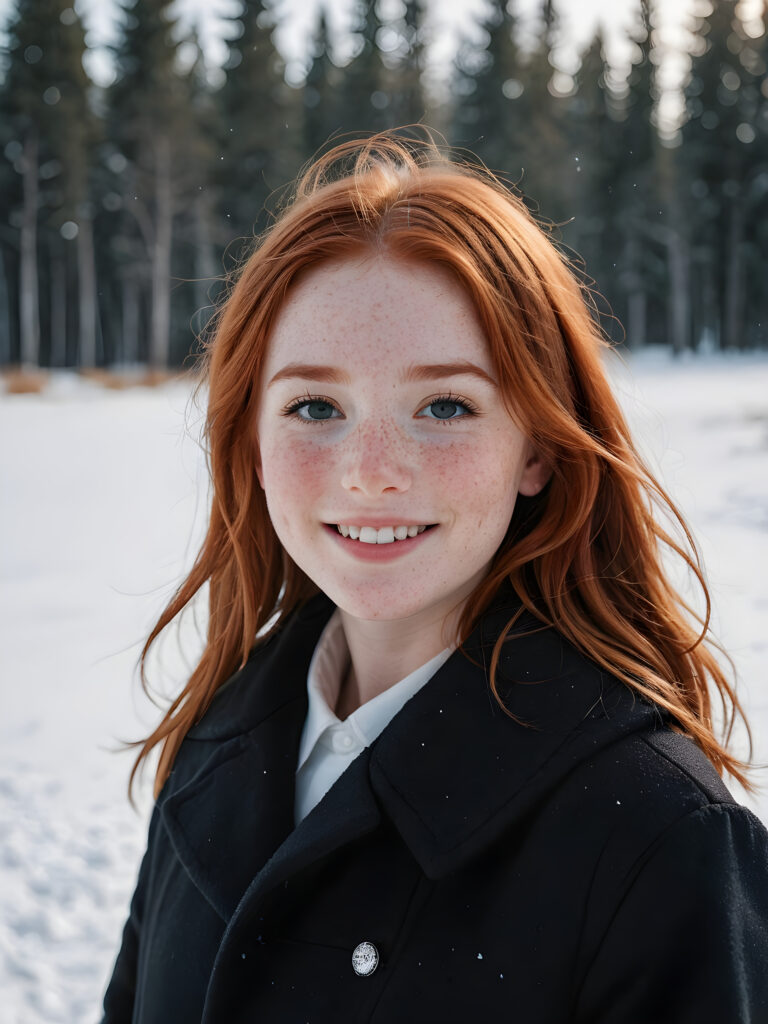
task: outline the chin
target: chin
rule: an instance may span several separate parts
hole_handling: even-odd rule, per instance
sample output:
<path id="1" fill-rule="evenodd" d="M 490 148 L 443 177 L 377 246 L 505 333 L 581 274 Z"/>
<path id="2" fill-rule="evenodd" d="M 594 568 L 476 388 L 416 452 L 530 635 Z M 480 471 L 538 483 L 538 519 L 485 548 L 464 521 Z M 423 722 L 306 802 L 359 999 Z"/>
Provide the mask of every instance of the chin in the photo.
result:
<path id="1" fill-rule="evenodd" d="M 400 589 L 396 594 L 388 595 L 383 589 L 369 594 L 352 593 L 341 588 L 335 591 L 331 588 L 324 591 L 334 603 L 347 614 L 362 621 L 389 621 L 393 622 L 408 619 L 444 606 L 444 615 L 449 609 L 444 597 L 436 595 L 410 595 L 406 597 Z"/>

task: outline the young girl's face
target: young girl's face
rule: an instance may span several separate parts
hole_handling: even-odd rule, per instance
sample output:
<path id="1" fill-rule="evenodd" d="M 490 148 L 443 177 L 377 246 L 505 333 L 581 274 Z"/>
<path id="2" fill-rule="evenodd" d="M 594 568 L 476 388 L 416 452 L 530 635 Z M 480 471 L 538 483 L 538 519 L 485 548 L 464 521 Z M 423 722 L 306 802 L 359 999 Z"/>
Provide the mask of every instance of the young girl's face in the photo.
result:
<path id="1" fill-rule="evenodd" d="M 304 275 L 292 290 L 275 324 L 262 377 L 257 425 L 258 452 L 257 469 L 276 534 L 293 561 L 346 613 L 364 620 L 443 619 L 463 602 L 484 576 L 507 530 L 518 493 L 536 494 L 546 482 L 547 470 L 505 408 L 496 385 L 486 342 L 472 303 L 452 274 L 436 265 L 403 261 L 378 255 L 323 264 Z"/>

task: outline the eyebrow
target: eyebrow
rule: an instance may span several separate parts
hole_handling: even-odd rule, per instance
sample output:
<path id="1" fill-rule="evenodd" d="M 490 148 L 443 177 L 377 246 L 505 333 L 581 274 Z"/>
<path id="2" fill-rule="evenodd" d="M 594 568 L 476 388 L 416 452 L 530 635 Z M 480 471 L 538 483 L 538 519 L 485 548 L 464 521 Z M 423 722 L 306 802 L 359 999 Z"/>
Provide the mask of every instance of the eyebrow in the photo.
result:
<path id="1" fill-rule="evenodd" d="M 408 366 L 402 378 L 404 382 L 426 381 L 455 376 L 473 376 L 496 388 L 497 382 L 482 368 L 468 361 L 460 360 L 455 362 L 415 365 Z M 277 372 L 268 383 L 267 388 L 281 380 L 297 379 L 328 383 L 345 384 L 351 383 L 349 375 L 344 371 L 334 366 L 304 363 L 290 363 Z"/>

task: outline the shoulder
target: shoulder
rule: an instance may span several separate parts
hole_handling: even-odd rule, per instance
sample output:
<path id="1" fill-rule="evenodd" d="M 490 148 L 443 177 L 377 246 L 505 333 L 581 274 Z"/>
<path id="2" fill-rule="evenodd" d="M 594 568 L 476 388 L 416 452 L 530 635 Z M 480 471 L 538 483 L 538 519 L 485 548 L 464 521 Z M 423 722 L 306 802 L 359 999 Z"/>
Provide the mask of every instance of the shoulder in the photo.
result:
<path id="1" fill-rule="evenodd" d="M 607 834 L 609 844 L 617 851 L 620 845 L 624 847 L 624 857 L 634 859 L 678 822 L 687 816 L 715 807 L 738 813 L 747 810 L 739 805 L 709 760 L 691 739 L 675 731 L 660 717 L 647 723 L 646 728 L 624 735 L 585 759 L 571 775 L 564 779 L 559 796 L 561 801 L 578 803 L 585 825 Z"/>
<path id="2" fill-rule="evenodd" d="M 752 811 L 738 803 L 703 752 L 688 738 L 662 726 L 629 734 L 581 763 L 553 797 L 556 813 L 579 829 L 577 843 L 586 850 L 593 867 L 590 895 L 591 925 L 602 933 L 614 912 L 639 890 L 654 901 L 656 910 L 667 913 L 719 898 L 712 888 L 719 885 L 721 894 L 737 878 L 744 894 L 759 888 L 768 895 L 768 832 Z"/>
<path id="3" fill-rule="evenodd" d="M 642 818 L 653 818 L 655 835 L 651 844 L 643 850 L 638 859 L 637 868 L 668 850 L 681 856 L 686 849 L 692 857 L 687 861 L 688 881 L 691 886 L 694 865 L 703 865 L 708 857 L 724 866 L 728 862 L 740 871 L 748 868 L 768 892 L 768 832 L 754 813 L 736 800 L 709 760 L 691 739 L 667 729 L 641 734 L 620 758 L 619 786 L 624 778 L 634 782 L 637 802 L 648 805 Z M 725 876 L 716 872 L 710 875 L 710 882 L 717 877 L 725 883 Z"/>
<path id="4" fill-rule="evenodd" d="M 652 806 L 657 814 L 661 807 L 668 806 L 672 815 L 677 810 L 686 811 L 712 804 L 736 805 L 736 801 L 710 761 L 692 739 L 673 730 L 668 723 L 660 718 L 653 727 L 629 736 L 604 752 L 586 767 L 595 770 L 603 780 L 603 786 L 620 800 L 623 792 L 629 800 L 634 793 L 638 805 Z"/>
<path id="5" fill-rule="evenodd" d="M 600 831 L 579 942 L 580 988 L 576 1020 L 737 1021 L 757 1020 L 754 1014 L 768 1011 L 768 975 L 764 969 L 768 946 L 768 832 L 752 811 L 736 802 L 706 758 L 689 739 L 665 730 L 628 739 L 594 765 L 602 775 L 592 798 L 582 805 L 582 825 Z"/>
<path id="6" fill-rule="evenodd" d="M 603 999 L 616 1000 L 616 1020 L 747 1020 L 731 1013 L 742 980 L 752 988 L 765 973 L 760 961 L 768 949 L 768 832 L 757 817 L 735 799 L 703 752 L 688 738 L 662 725 L 628 735 L 583 761 L 553 795 L 547 813 L 551 832 L 567 845 L 569 862 L 581 865 L 583 912 L 578 941 L 578 975 L 585 980 L 583 1020 L 601 1019 Z M 690 1008 L 678 1016 L 663 999 L 669 983 L 686 992 Z M 718 990 L 723 999 L 722 1015 L 707 1016 L 708 978 L 721 977 Z M 631 1009 L 634 989 L 643 1011 Z M 701 1016 L 684 1016 L 696 1004 Z M 762 986 L 760 998 L 768 998 L 768 987 Z"/>
<path id="7" fill-rule="evenodd" d="M 708 758 L 692 739 L 673 729 L 671 716 L 598 665 L 551 626 L 537 623 L 533 616 L 524 613 L 509 634 L 509 644 L 499 660 L 500 695 L 513 718 L 547 731 L 561 732 L 564 748 L 575 747 L 578 755 L 561 765 L 556 765 L 557 754 L 542 767 L 553 787 L 558 802 L 572 800 L 583 811 L 612 825 L 618 817 L 626 817 L 653 836 L 684 815 L 711 807 L 728 808 L 738 817 L 747 810 L 739 805 Z M 491 632 L 492 638 L 499 633 L 498 618 Z"/>
<path id="8" fill-rule="evenodd" d="M 595 885 L 605 885 L 606 905 L 614 904 L 636 873 L 668 844 L 680 854 L 686 842 L 692 855 L 700 847 L 748 862 L 757 848 L 763 852 L 753 863 L 760 865 L 763 885 L 768 885 L 768 833 L 757 817 L 735 799 L 711 762 L 693 740 L 674 729 L 669 715 L 602 669 L 549 626 L 528 633 L 524 642 L 510 644 L 509 674 L 536 681 L 532 686 L 511 683 L 507 704 L 521 720 L 543 725 L 545 733 L 571 702 L 585 710 L 568 721 L 561 747 L 542 765 L 541 774 L 552 785 L 539 807 L 552 822 L 553 834 L 565 835 L 570 827 L 572 841 L 595 866 Z M 576 756 L 561 758 L 570 749 Z"/>

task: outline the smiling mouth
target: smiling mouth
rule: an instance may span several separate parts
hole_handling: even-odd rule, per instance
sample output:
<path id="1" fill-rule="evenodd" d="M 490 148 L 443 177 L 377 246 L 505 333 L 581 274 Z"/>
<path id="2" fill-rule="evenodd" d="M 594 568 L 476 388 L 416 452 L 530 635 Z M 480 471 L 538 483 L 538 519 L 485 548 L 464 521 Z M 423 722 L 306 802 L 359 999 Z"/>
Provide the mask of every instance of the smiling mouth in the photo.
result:
<path id="1" fill-rule="evenodd" d="M 371 545 L 382 544 L 388 544 L 407 540 L 434 528 L 437 524 L 407 526 L 403 525 L 385 527 L 378 529 L 366 526 L 361 527 L 343 524 L 329 524 L 342 536 L 348 539 Z"/>

